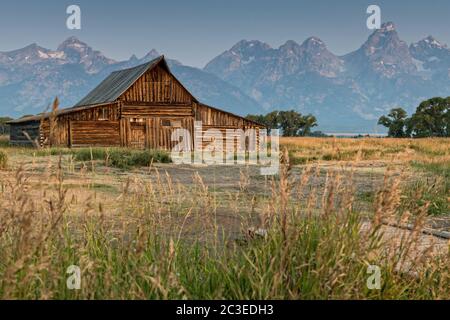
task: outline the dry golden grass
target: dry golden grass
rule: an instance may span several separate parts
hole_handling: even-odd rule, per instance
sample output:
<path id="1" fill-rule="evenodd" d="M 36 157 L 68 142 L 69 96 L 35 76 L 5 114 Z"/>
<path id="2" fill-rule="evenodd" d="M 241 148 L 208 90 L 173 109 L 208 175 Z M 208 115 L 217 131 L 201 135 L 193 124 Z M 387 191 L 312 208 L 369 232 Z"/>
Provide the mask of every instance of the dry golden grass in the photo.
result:
<path id="1" fill-rule="evenodd" d="M 450 299 L 450 256 L 448 242 L 424 235 L 420 232 L 428 223 L 430 208 L 439 194 L 424 193 L 421 189 L 410 191 L 407 181 L 423 175 L 432 180 L 420 179 L 428 189 L 438 184 L 434 176 L 447 172 L 449 140 L 339 139 L 299 139 L 282 139 L 294 160 L 298 157 L 307 157 L 312 164 L 295 168 L 285 152 L 280 176 L 272 179 L 261 178 L 257 167 L 198 167 L 158 164 L 148 168 L 119 169 L 105 166 L 105 161 L 77 161 L 69 154 L 59 156 L 52 152 L 38 154 L 31 149 L 0 147 L 9 156 L 9 167 L 0 173 L 0 297 L 18 299 L 346 299 Z M 82 286 L 80 291 L 68 291 L 66 269 L 71 265 L 81 266 Z M 368 265 L 378 265 L 382 271 L 382 290 L 369 290 L 366 285 Z M 384 226 L 388 223 L 412 223 L 413 231 L 406 231 Z M 380 170 L 367 171 L 365 166 L 381 161 Z M 430 160 L 433 154 L 438 160 Z"/>
<path id="2" fill-rule="evenodd" d="M 450 163 L 450 139 L 402 139 L 380 138 L 364 138 L 360 139 L 338 138 L 281 138 L 281 145 L 287 147 L 295 161 L 301 163 L 321 160 L 326 161 L 351 161 L 355 160 L 362 161 L 368 160 L 373 161 L 392 161 L 396 162 L 427 161 L 445 162 Z"/>

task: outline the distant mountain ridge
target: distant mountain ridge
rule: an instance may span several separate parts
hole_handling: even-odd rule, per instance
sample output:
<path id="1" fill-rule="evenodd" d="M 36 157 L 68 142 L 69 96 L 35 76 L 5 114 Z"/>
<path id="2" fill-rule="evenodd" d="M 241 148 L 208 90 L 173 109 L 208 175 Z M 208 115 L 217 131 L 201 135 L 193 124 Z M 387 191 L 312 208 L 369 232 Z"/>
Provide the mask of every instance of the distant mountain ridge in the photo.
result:
<path id="1" fill-rule="evenodd" d="M 152 50 L 140 59 L 133 55 L 128 61 L 116 61 L 107 57 L 100 52 L 95 50 L 75 37 L 70 37 L 58 46 L 56 50 L 47 49 L 34 44 L 21 49 L 9 52 L 0 52 L 0 114 L 16 117 L 25 114 L 32 114 L 42 112 L 55 96 L 58 96 L 64 107 L 68 107 L 74 105 L 105 78 L 110 73 L 114 71 L 135 66 L 149 61 L 160 55 L 156 50 Z M 247 110 L 251 113 L 258 113 L 261 109 L 258 103 L 249 97 L 239 89 L 215 76 L 199 69 L 186 66 L 175 60 L 167 59 L 173 72 L 194 95 L 203 102 L 237 113 L 243 110 Z"/>
<path id="2" fill-rule="evenodd" d="M 319 123 L 324 130 L 349 132 L 376 131 L 376 121 L 379 116 L 394 107 L 401 106 L 411 111 L 423 100 L 435 96 L 450 96 L 450 49 L 431 36 L 409 46 L 401 40 L 393 23 L 389 21 L 373 33 L 359 49 L 344 56 L 337 56 L 330 52 L 324 42 L 315 36 L 300 44 L 290 40 L 277 49 L 258 41 L 242 41 L 209 62 L 203 70 L 214 74 L 226 81 L 238 84 L 242 90 L 261 104 L 267 111 L 277 109 L 295 109 L 304 113 L 313 113 L 318 117 Z"/>
<path id="3" fill-rule="evenodd" d="M 338 56 L 329 51 L 325 43 L 317 37 L 310 37 L 300 44 L 291 40 L 278 48 L 274 48 L 263 42 L 255 40 L 249 41 L 243 40 L 213 59 L 202 69 L 185 66 L 179 61 L 168 59 L 170 66 L 174 73 L 196 97 L 204 102 L 234 113 L 242 115 L 289 109 L 316 115 L 321 130 L 337 132 L 376 132 L 377 117 L 394 107 L 401 106 L 412 112 L 420 101 L 436 96 L 450 96 L 450 48 L 431 36 L 409 45 L 400 38 L 394 24 L 389 22 L 371 34 L 368 39 L 358 50 L 342 56 Z M 140 59 L 134 55 L 126 61 L 116 61 L 95 50 L 75 37 L 66 39 L 55 51 L 34 44 L 18 50 L 0 53 L 0 114 L 13 116 L 41 112 L 56 95 L 64 106 L 71 106 L 77 102 L 111 72 L 149 61 L 160 54 L 154 49 Z"/>

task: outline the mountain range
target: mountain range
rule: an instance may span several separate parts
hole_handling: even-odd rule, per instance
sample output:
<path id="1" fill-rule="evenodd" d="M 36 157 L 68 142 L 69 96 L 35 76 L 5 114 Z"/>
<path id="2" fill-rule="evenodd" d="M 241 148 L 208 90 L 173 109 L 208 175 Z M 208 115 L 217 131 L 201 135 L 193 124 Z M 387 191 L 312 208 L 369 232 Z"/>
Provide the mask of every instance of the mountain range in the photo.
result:
<path id="1" fill-rule="evenodd" d="M 359 49 L 343 56 L 338 56 L 329 51 L 325 43 L 317 37 L 311 37 L 300 44 L 291 40 L 277 48 L 256 40 L 251 41 L 243 40 L 213 59 L 202 69 L 185 66 L 179 61 L 168 59 L 169 65 L 174 73 L 198 99 L 206 103 L 240 115 L 264 113 L 274 110 L 294 109 L 302 113 L 312 113 L 317 117 L 321 130 L 331 132 L 374 132 L 379 129 L 376 125 L 378 117 L 394 107 L 401 106 L 411 113 L 421 101 L 436 96 L 450 96 L 450 49 L 431 36 L 410 45 L 401 40 L 393 23 L 384 23 L 381 28 L 375 31 Z M 160 55 L 156 50 L 152 50 L 142 58 L 132 57 L 126 61 L 116 61 L 107 57 L 76 38 L 71 36 L 53 51 L 34 44 L 12 52 L 0 52 L 0 114 L 14 116 L 41 112 L 56 95 L 65 106 L 73 105 L 112 71 L 134 66 L 148 61 Z"/>
<path id="2" fill-rule="evenodd" d="M 75 37 L 66 39 L 56 50 L 50 50 L 33 44 L 21 49 L 9 52 L 0 52 L 0 115 L 6 115 L 16 117 L 21 115 L 38 113 L 44 110 L 57 95 L 63 106 L 68 107 L 74 105 L 113 71 L 129 68 L 149 61 L 161 55 L 156 50 L 152 50 L 140 59 L 133 55 L 128 61 L 117 61 L 108 58 Z M 168 59 L 169 66 L 176 76 L 191 92 L 195 96 L 203 102 L 224 108 L 232 112 L 243 110 L 253 113 L 257 113 L 261 111 L 259 104 L 239 89 L 216 76 L 197 68 L 186 66 L 175 60 Z"/>

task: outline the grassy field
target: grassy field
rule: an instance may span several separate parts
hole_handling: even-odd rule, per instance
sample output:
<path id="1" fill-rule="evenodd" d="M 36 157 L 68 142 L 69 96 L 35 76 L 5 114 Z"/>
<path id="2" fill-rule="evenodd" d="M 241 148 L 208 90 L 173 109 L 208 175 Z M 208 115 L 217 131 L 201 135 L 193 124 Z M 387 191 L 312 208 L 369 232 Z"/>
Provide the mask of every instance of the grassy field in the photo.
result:
<path id="1" fill-rule="evenodd" d="M 5 138 L 0 138 L 0 293 L 0 298 L 21 299 L 450 299 L 450 253 L 448 241 L 424 235 L 420 230 L 428 228 L 450 231 L 449 197 L 450 139 L 403 140 L 387 139 L 343 139 L 285 138 L 280 142 L 285 150 L 279 176 L 271 178 L 260 176 L 258 166 L 195 166 L 171 164 L 169 155 L 165 152 L 112 149 L 60 149 L 38 150 L 9 147 Z M 68 290 L 66 283 L 68 278 L 67 269 L 71 264 L 81 268 L 81 290 Z M 369 289 L 367 284 L 371 264 L 381 269 L 381 289 Z M 413 225 L 412 231 L 386 226 L 393 223 Z"/>

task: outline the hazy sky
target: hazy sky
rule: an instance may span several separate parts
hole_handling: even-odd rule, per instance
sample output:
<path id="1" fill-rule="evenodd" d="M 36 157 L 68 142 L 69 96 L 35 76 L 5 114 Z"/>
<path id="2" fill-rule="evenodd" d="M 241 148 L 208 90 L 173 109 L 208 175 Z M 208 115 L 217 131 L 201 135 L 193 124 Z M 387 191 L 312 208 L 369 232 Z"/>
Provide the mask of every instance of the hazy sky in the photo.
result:
<path id="1" fill-rule="evenodd" d="M 417 1 L 413 0 L 368 1 L 364 0 L 221 0 L 169 0 L 163 1 L 139 0 L 115 1 L 107 0 L 40 0 L 1 1 L 0 8 L 0 51 L 8 51 L 20 48 L 35 42 L 44 47 L 54 49 L 67 37 L 74 35 L 114 59 L 127 59 L 133 54 L 141 57 L 153 48 L 188 65 L 202 67 L 210 60 L 242 39 L 264 41 L 276 48 L 288 40 L 294 40 L 300 43 L 310 36 L 317 36 L 326 42 L 330 50 L 337 54 L 344 54 L 356 49 L 366 40 L 371 31 L 366 28 L 366 8 L 371 4 L 378 4 L 382 10 L 382 20 L 395 22 L 401 38 L 409 43 L 431 35 L 450 45 L 450 0 Z M 82 12 L 82 30 L 67 30 L 66 25 L 66 7 L 72 4 L 80 5 Z"/>

